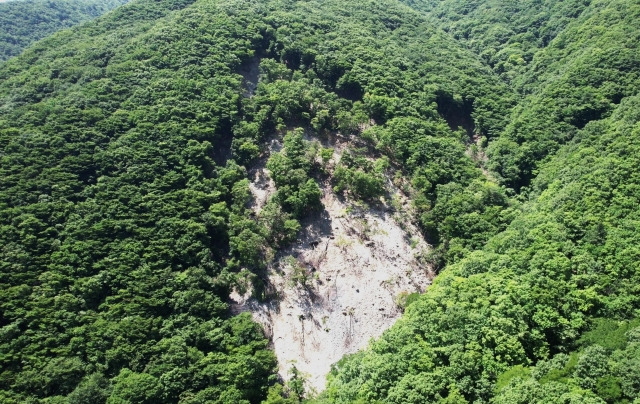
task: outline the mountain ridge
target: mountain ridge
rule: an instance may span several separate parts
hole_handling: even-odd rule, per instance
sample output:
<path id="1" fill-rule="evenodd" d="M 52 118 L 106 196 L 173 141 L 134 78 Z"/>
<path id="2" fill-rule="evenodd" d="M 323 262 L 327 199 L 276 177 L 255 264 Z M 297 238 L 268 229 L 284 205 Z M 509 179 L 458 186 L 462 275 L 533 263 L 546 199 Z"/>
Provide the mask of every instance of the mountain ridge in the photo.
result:
<path id="1" fill-rule="evenodd" d="M 277 376 L 277 359 L 260 327 L 245 312 L 235 317 L 228 307 L 231 290 L 247 292 L 257 304 L 278 304 L 287 288 L 310 293 L 326 273 L 308 265 L 306 246 L 291 247 L 332 200 L 345 204 L 344 217 L 365 229 L 360 212 L 374 206 L 393 210 L 395 188 L 411 199 L 411 234 L 402 246 L 429 244 L 424 266 L 439 274 L 423 295 L 395 296 L 404 316 L 369 347 L 336 363 L 317 402 L 522 402 L 529 392 L 538 400 L 582 400 L 620 402 L 638 397 L 637 380 L 631 372 L 638 339 L 632 326 L 638 312 L 635 236 L 637 105 L 638 83 L 637 6 L 624 0 L 508 3 L 366 1 L 135 0 L 92 22 L 49 36 L 0 66 L 0 218 L 2 249 L 0 256 L 0 398 L 5 402 L 216 403 L 298 402 L 306 397 L 304 372 L 293 366 L 288 380 Z M 250 175 L 261 160 L 272 187 L 261 196 Z M 358 307 L 344 308 L 344 318 L 362 321 Z M 278 261 L 285 252 L 299 253 L 298 259 Z M 355 246 L 353 263 L 367 255 Z M 616 346 L 603 342 L 616 334 Z M 364 268 L 343 268 L 355 274 Z"/>

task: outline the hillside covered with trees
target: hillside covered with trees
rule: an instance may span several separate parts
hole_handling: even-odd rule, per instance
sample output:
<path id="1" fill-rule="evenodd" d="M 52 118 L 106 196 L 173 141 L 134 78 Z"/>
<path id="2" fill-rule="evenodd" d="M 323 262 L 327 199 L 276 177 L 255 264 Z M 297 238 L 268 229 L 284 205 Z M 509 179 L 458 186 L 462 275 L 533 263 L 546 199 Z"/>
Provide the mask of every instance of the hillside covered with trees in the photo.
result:
<path id="1" fill-rule="evenodd" d="M 33 43 L 61 29 L 68 28 L 95 18 L 120 5 L 125 4 L 128 0 L 25 0 L 15 0 L 6 2 L 0 2 L 0 63 L 11 57 L 18 55 L 27 47 Z"/>
<path id="2" fill-rule="evenodd" d="M 632 403 L 640 397 L 640 92 L 640 5 L 628 0 L 535 1 L 391 0 L 133 0 L 96 20 L 47 37 L 0 65 L 0 401 L 8 403 L 294 403 L 309 399 L 320 403 L 529 402 Z M 322 210 L 320 185 L 328 183 L 337 195 L 365 207 L 384 199 L 387 179 L 402 188 L 411 201 L 421 236 L 433 246 L 425 262 L 440 274 L 423 295 L 410 297 L 403 317 L 368 348 L 335 364 L 325 391 L 315 398 L 304 391 L 303 374 L 279 381 L 276 358 L 261 327 L 246 313 L 233 315 L 227 300 L 232 289 L 250 289 L 258 300 L 276 299 L 264 271 L 281 249 L 296 241 L 302 224 Z M 253 211 L 248 171 L 264 159 L 276 190 L 259 214 Z M 355 143 L 333 167 L 327 164 L 336 137 Z M 283 150 L 271 152 L 269 142 L 280 140 Z M 13 43 L 36 37 L 18 32 Z"/>
<path id="3" fill-rule="evenodd" d="M 497 2 L 446 2 L 414 5 L 444 19 L 445 29 L 461 37 L 500 74 L 500 63 L 490 59 L 507 49 L 517 49 L 523 60 L 506 80 L 518 95 L 519 103 L 511 112 L 509 123 L 487 149 L 488 165 L 501 184 L 520 192 L 519 199 L 524 201 L 517 216 L 505 230 L 490 238 L 485 246 L 445 269 L 427 293 L 407 310 L 403 319 L 365 352 L 353 356 L 337 366 L 326 394 L 329 402 L 376 401 L 397 403 L 487 401 L 502 403 L 555 402 L 633 402 L 640 393 L 637 331 L 639 255 L 637 247 L 639 195 L 637 191 L 639 122 L 638 109 L 638 26 L 640 8 L 626 1 L 598 1 L 574 4 L 576 13 L 563 13 L 562 30 L 542 40 L 538 29 L 556 25 L 557 7 L 566 8 L 571 2 L 547 2 L 549 9 L 538 10 L 539 2 L 521 3 L 508 7 Z M 539 24 L 520 24 L 524 18 L 539 18 Z M 495 32 L 506 29 L 508 35 L 498 40 Z M 516 34 L 529 39 L 514 45 Z"/>

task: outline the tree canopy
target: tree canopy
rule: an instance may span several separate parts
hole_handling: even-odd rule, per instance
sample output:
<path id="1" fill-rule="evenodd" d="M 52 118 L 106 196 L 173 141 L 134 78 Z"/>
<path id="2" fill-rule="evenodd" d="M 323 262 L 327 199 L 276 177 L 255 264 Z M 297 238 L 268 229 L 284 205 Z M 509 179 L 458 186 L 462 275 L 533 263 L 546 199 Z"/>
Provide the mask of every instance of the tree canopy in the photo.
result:
<path id="1" fill-rule="evenodd" d="M 287 384 L 278 383 L 276 359 L 262 330 L 247 313 L 232 313 L 227 302 L 231 289 L 249 289 L 257 299 L 269 299 L 264 270 L 279 250 L 296 239 L 303 221 L 322 210 L 322 187 L 359 203 L 374 203 L 385 196 L 386 180 L 393 181 L 411 198 L 422 234 L 434 247 L 428 259 L 441 273 L 424 295 L 412 298 L 402 319 L 368 348 L 337 363 L 318 402 L 418 403 L 427 402 L 630 402 L 639 396 L 638 365 L 640 147 L 639 6 L 628 0 L 561 1 L 233 0 L 134 0 L 97 19 L 46 37 L 0 65 L 0 401 L 8 403 L 225 403 L 298 402 L 303 399 L 301 374 Z M 254 211 L 248 172 L 264 162 L 276 189 L 260 211 Z M 349 139 L 350 145 L 333 164 L 332 138 Z M 16 34 L 20 42 L 37 38 L 32 31 Z"/>
<path id="2" fill-rule="evenodd" d="M 58 0 L 54 1 L 38 0 L 22 0 L 18 1 L 0 2 L 0 63 L 11 57 L 18 55 L 27 47 L 36 41 L 46 37 L 61 29 L 65 29 L 97 17 L 112 9 L 129 1 L 130 0 Z"/>

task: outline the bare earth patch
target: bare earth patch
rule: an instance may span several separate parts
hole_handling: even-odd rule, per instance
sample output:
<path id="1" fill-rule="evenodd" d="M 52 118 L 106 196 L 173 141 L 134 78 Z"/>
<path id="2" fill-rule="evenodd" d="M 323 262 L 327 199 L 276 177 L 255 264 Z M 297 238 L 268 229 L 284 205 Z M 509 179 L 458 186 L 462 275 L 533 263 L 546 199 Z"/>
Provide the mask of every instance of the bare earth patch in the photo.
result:
<path id="1" fill-rule="evenodd" d="M 423 258 L 430 248 L 412 223 L 409 205 L 405 197 L 388 181 L 387 187 L 395 202 L 393 207 L 383 203 L 373 206 L 360 208 L 334 194 L 328 184 L 322 186 L 324 211 L 305 221 L 297 243 L 280 251 L 268 269 L 270 287 L 276 291 L 277 298 L 263 304 L 247 295 L 232 294 L 232 310 L 237 311 L 251 311 L 255 320 L 262 324 L 271 340 L 280 365 L 280 374 L 285 380 L 293 363 L 308 379 L 309 387 L 318 392 L 324 389 L 330 366 L 344 356 L 366 347 L 370 339 L 378 337 L 398 319 L 402 312 L 397 303 L 407 294 L 425 291 L 434 275 Z M 252 173 L 255 209 L 259 211 L 274 188 L 262 167 Z"/>

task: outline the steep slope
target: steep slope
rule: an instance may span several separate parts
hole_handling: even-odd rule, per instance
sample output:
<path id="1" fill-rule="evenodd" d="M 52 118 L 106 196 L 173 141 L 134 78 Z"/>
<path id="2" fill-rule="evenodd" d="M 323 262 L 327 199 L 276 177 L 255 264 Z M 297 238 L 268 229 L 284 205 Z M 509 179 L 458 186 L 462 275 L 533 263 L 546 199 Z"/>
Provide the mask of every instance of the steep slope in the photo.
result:
<path id="1" fill-rule="evenodd" d="M 433 242 L 457 240 L 457 252 L 478 245 L 507 224 L 511 217 L 499 214 L 510 204 L 502 189 L 485 180 L 481 171 L 465 153 L 469 130 L 452 130 L 445 118 L 457 110 L 475 135 L 494 133 L 502 127 L 509 104 L 509 90 L 471 54 L 410 9 L 392 1 L 339 2 L 137 0 L 95 21 L 44 39 L 0 67 L 0 177 L 1 269 L 0 398 L 5 402 L 68 400 L 79 403 L 91 396 L 98 402 L 259 402 L 276 379 L 276 362 L 259 327 L 245 314 L 233 317 L 226 302 L 231 290 L 246 288 L 260 301 L 278 302 L 267 269 L 275 266 L 328 200 L 387 205 L 393 202 L 380 178 L 397 174 L 393 181 L 415 200 L 416 222 Z M 260 213 L 251 210 L 252 194 L 247 172 L 265 159 L 276 190 Z M 325 160 L 339 137 L 354 139 L 353 149 L 339 153 L 341 159 L 328 167 Z M 283 152 L 271 153 L 266 143 L 271 139 L 284 143 Z M 301 138 L 300 132 L 325 143 L 322 149 Z M 418 266 L 412 269 L 425 285 L 428 271 Z M 480 231 L 467 237 L 463 227 L 476 225 Z M 439 218 L 452 218 L 440 229 Z"/>
<path id="2" fill-rule="evenodd" d="M 422 12 L 437 26 L 442 28 L 475 52 L 505 80 L 522 99 L 518 103 L 500 139 L 488 148 L 489 168 L 503 184 L 518 191 L 527 187 L 535 176 L 539 162 L 554 152 L 588 122 L 608 116 L 623 97 L 633 95 L 638 88 L 638 67 L 640 63 L 637 46 L 639 32 L 635 27 L 639 17 L 637 3 L 622 0 L 508 1 L 408 0 L 404 3 Z"/>
<path id="3" fill-rule="evenodd" d="M 11 57 L 19 54 L 24 49 L 36 41 L 45 37 L 61 29 L 68 28 L 97 17 L 112 9 L 129 1 L 130 0 L 112 0 L 106 1 L 84 0 L 59 0 L 55 1 L 33 0 L 24 0 L 22 1 L 14 1 L 0 4 L 0 63 Z"/>
<path id="4" fill-rule="evenodd" d="M 364 204 L 336 194 L 328 180 L 320 184 L 322 211 L 303 220 L 302 229 L 295 243 L 278 251 L 277 255 L 267 269 L 269 287 L 278 298 L 265 301 L 248 296 L 232 296 L 236 301 L 231 309 L 239 311 L 251 311 L 258 322 L 263 324 L 270 338 L 279 361 L 281 375 L 287 379 L 293 367 L 306 377 L 305 385 L 309 390 L 322 391 L 331 366 L 345 355 L 364 348 L 371 338 L 377 337 L 400 317 L 407 300 L 424 291 L 434 275 L 427 260 L 431 247 L 424 242 L 415 224 L 416 220 L 407 195 L 386 177 L 381 185 L 385 200 L 371 204 Z M 273 181 L 265 181 L 269 174 L 265 167 L 260 166 L 249 174 L 252 179 L 252 192 L 256 200 L 255 210 L 258 215 L 275 192 Z M 334 168 L 357 139 L 342 137 L 334 143 L 328 143 L 335 148 L 327 163 L 327 169 Z"/>
<path id="5" fill-rule="evenodd" d="M 594 316 L 621 319 L 637 317 L 640 302 L 637 291 L 640 272 L 637 243 L 639 191 L 640 97 L 626 98 L 609 119 L 589 125 L 577 135 L 573 144 L 562 149 L 560 155 L 543 167 L 537 184 L 540 194 L 524 207 L 523 212 L 504 232 L 490 240 L 486 248 L 445 269 L 423 297 L 409 307 L 403 318 L 368 349 L 341 362 L 330 380 L 327 396 L 331 402 L 351 402 L 362 399 L 368 402 L 413 403 L 449 398 L 486 401 L 493 395 L 492 384 L 500 373 L 517 364 L 525 365 L 571 350 L 571 344 Z M 563 385 L 553 393 L 538 391 L 539 396 L 551 394 L 552 402 L 571 391 L 575 400 L 595 399 L 596 386 L 577 373 L 576 378 L 581 388 Z M 635 399 L 638 395 L 637 374 L 612 373 L 619 383 L 629 386 L 620 398 Z M 611 340 L 605 335 L 593 342 L 605 346 Z M 522 385 L 521 398 L 527 402 L 527 387 Z"/>
<path id="6" fill-rule="evenodd" d="M 311 105 L 325 104 L 325 111 L 318 111 L 307 130 L 323 141 L 323 147 L 335 148 L 338 140 L 344 143 L 361 138 L 355 144 L 371 157 L 377 157 L 379 149 L 413 176 L 417 189 L 413 196 L 422 201 L 416 207 L 423 226 L 434 218 L 426 211 L 444 195 L 436 213 L 451 219 L 447 230 L 456 235 L 465 232 L 455 227 L 457 223 L 475 225 L 479 230 L 468 243 L 481 243 L 482 237 L 509 220 L 498 213 L 508 203 L 500 189 L 486 182 L 464 152 L 465 132 L 452 132 L 437 115 L 440 105 L 473 104 L 486 117 L 485 105 L 490 106 L 485 87 L 489 83 L 502 94 L 504 88 L 466 52 L 426 25 L 412 25 L 416 14 L 388 3 L 384 12 L 377 13 L 378 8 L 342 7 L 324 17 L 322 30 L 315 27 L 316 4 L 301 3 L 287 13 L 273 9 L 274 17 L 288 22 L 289 49 L 283 52 L 299 56 L 286 62 L 294 65 L 317 56 L 311 67 L 336 89 L 336 95 L 356 99 L 349 113 L 332 111 L 339 108 L 331 98 L 311 101 Z M 413 262 L 410 237 L 420 238 L 416 230 L 409 234 L 384 212 L 377 219 L 363 209 L 359 220 L 339 212 L 341 206 L 348 210 L 349 205 L 328 194 L 331 183 L 351 197 L 377 200 L 375 191 L 350 179 L 359 178 L 366 182 L 374 178 L 366 176 L 374 169 L 357 156 L 346 158 L 344 152 L 336 167 L 323 167 L 314 151 L 289 156 L 289 150 L 304 150 L 303 142 L 287 147 L 285 138 L 285 151 L 269 169 L 255 178 L 273 177 L 277 192 L 264 219 L 270 221 L 271 212 L 280 208 L 299 218 L 295 201 L 308 198 L 290 189 L 302 185 L 315 172 L 323 181 L 319 210 L 325 215 L 302 233 L 302 246 L 283 251 L 266 273 L 260 274 L 258 284 L 271 283 L 284 300 L 265 305 L 252 301 L 245 303 L 270 330 L 281 365 L 281 374 L 287 374 L 290 359 L 297 359 L 296 368 L 310 375 L 313 387 L 323 387 L 320 378 L 341 353 L 353 351 L 393 322 L 398 315 L 395 299 L 401 294 L 422 290 L 430 275 L 428 269 L 436 254 L 430 253 L 420 269 Z M 309 100 L 309 90 L 322 94 L 307 77 L 278 70 L 267 63 L 254 97 L 249 102 L 262 108 L 275 99 L 272 94 L 280 92 L 285 83 L 275 78 L 291 80 L 290 91 L 302 93 Z M 359 248 L 363 236 L 343 233 L 361 225 L 362 218 L 372 226 L 387 227 L 390 233 L 406 236 L 393 239 L 381 236 L 379 248 Z M 298 296 L 290 284 L 291 274 L 317 277 L 330 285 L 318 285 L 310 279 Z M 397 24 L 384 29 L 392 12 L 403 13 Z M 315 249 L 320 245 L 333 254 L 325 261 Z M 384 255 L 394 248 L 408 253 L 394 262 L 394 254 Z M 304 107 L 294 105 L 293 115 L 309 113 Z M 299 179 L 289 178 L 296 169 L 308 175 Z M 488 74 L 487 84 L 477 83 L 475 88 L 471 83 Z M 452 67 L 449 57 L 456 53 L 460 64 Z M 428 112 L 423 102 L 430 98 L 436 102 Z M 326 220 L 336 222 L 336 228 L 324 230 Z M 380 268 L 366 281 L 363 272 Z M 263 202 L 266 195 L 261 191 L 254 194 Z M 338 116 L 336 124 L 322 116 Z M 451 207 L 461 200 L 467 202 L 466 206 Z M 290 264 L 287 259 L 292 254 L 298 263 Z M 310 230 L 318 240 L 307 239 Z M 376 175 L 390 176 L 386 169 Z M 365 321 L 372 324 L 362 326 L 356 324 Z M 462 95 L 474 91 L 478 96 Z M 358 35 L 352 35 L 357 24 Z M 270 188 L 254 186 L 253 190 Z M 455 214 L 445 208 L 457 209 Z"/>
<path id="7" fill-rule="evenodd" d="M 522 97 L 503 133 L 488 146 L 489 166 L 501 175 L 505 183 L 518 189 L 532 181 L 522 213 L 503 232 L 490 239 L 486 247 L 445 268 L 423 298 L 409 307 L 405 316 L 367 350 L 342 361 L 331 378 L 325 398 L 330 402 L 375 401 L 405 403 L 441 400 L 486 402 L 492 399 L 497 378 L 504 372 L 496 402 L 518 402 L 575 400 L 579 402 L 621 402 L 638 398 L 637 378 L 627 370 L 634 365 L 635 333 L 615 348 L 603 348 L 610 336 L 603 332 L 584 352 L 561 356 L 579 348 L 577 338 L 601 317 L 608 318 L 613 325 L 638 317 L 637 280 L 640 273 L 637 256 L 638 163 L 637 158 L 638 121 L 638 13 L 640 9 L 633 1 L 594 1 L 547 45 L 535 54 L 529 66 L 519 73 Z M 593 355 L 607 362 L 598 368 L 588 356 Z"/>
<path id="8" fill-rule="evenodd" d="M 501 176 L 505 184 L 517 189 L 528 184 L 535 175 L 538 163 L 551 154 L 573 137 L 575 133 L 589 122 L 609 116 L 621 99 L 636 94 L 640 88 L 640 53 L 638 47 L 640 32 L 636 23 L 640 17 L 640 8 L 636 3 L 618 0 L 592 1 L 587 9 L 552 41 L 549 46 L 537 53 L 527 71 L 522 77 L 522 88 L 525 98 L 514 110 L 509 124 L 500 138 L 487 151 L 491 161 L 490 168 Z"/>
<path id="9" fill-rule="evenodd" d="M 203 2 L 190 7 L 188 1 L 140 1 L 121 7 L 97 22 L 47 38 L 17 57 L 6 62 L 0 74 L 0 137 L 3 148 L 1 198 L 2 245 L 1 352 L 0 402 L 9 403 L 55 400 L 110 402 L 260 402 L 275 375 L 275 359 L 260 328 L 247 315 L 229 318 L 226 303 L 230 275 L 223 268 L 228 249 L 227 222 L 219 219 L 234 202 L 231 185 L 244 172 L 238 167 L 215 166 L 211 143 L 226 134 L 241 97 L 241 78 L 232 71 L 254 52 L 252 47 L 262 39 L 252 4 Z M 196 30 L 209 30 L 218 36 L 191 35 Z"/>
<path id="10" fill-rule="evenodd" d="M 579 17 L 592 1 L 588 0 L 565 0 L 561 1 L 551 0 L 527 0 L 521 1 L 501 0 L 468 1 L 458 0 L 403 0 L 404 3 L 424 13 L 437 25 L 474 51 L 505 80 L 518 87 L 521 76 L 527 71 L 537 52 L 548 45 L 569 23 Z"/>
<path id="11" fill-rule="evenodd" d="M 341 361 L 332 372 L 323 400 L 342 402 L 490 401 L 522 397 L 555 376 L 553 390 L 535 393 L 546 399 L 631 400 L 638 395 L 634 368 L 635 332 L 613 348 L 587 347 L 574 368 L 564 355 L 598 316 L 627 321 L 638 316 L 637 183 L 638 6 L 630 1 L 548 2 L 537 33 L 526 23 L 536 3 L 469 2 L 470 18 L 447 11 L 461 2 L 441 2 L 441 25 L 431 12 L 439 6 L 431 1 L 418 10 L 394 0 L 269 0 L 135 0 L 97 20 L 44 39 L 0 66 L 0 400 L 7 403 L 32 402 L 248 403 L 295 401 L 305 394 L 302 373 L 312 372 L 312 385 L 322 389 L 322 376 L 342 353 L 353 351 L 396 321 L 405 306 L 407 314 L 367 350 Z M 512 55 L 516 42 L 488 40 L 492 34 L 483 20 L 469 38 L 455 34 L 488 10 L 505 12 L 501 27 L 534 39 L 523 47 L 523 66 Z M 586 364 L 591 351 L 599 358 L 621 358 L 606 380 L 600 368 Z M 245 310 L 250 310 L 272 338 L 271 349 L 263 331 Z M 562 33 L 564 6 L 575 11 Z M 443 271 L 421 298 L 409 294 L 424 291 L 434 274 Z M 547 370 L 571 372 L 571 383 Z M 488 174 L 481 149 L 488 140 Z M 506 56 L 520 67 L 500 65 Z M 290 382 L 278 385 L 278 372 Z"/>

